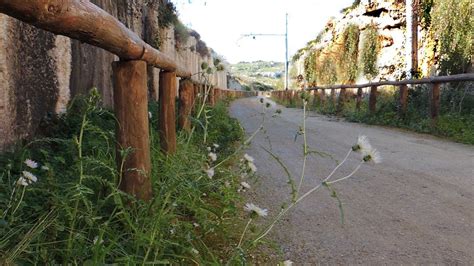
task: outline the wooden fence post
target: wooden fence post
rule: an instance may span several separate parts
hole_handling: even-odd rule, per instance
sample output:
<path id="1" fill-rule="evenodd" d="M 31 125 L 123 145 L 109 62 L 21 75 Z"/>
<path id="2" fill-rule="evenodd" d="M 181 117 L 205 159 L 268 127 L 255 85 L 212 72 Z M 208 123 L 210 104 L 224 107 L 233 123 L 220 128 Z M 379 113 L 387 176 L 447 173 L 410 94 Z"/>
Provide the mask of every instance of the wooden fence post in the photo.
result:
<path id="1" fill-rule="evenodd" d="M 178 124 L 180 128 L 188 132 L 191 130 L 191 120 L 190 118 L 192 110 L 194 99 L 194 87 L 191 81 L 186 79 L 180 81 L 178 115 Z"/>
<path id="2" fill-rule="evenodd" d="M 408 86 L 406 85 L 401 85 L 400 88 L 399 109 L 399 116 L 402 117 L 406 114 L 407 108 L 408 90 Z"/>
<path id="3" fill-rule="evenodd" d="M 431 115 L 432 123 L 435 124 L 436 124 L 439 115 L 440 105 L 440 83 L 434 83 L 432 87 L 431 107 Z"/>
<path id="4" fill-rule="evenodd" d="M 376 112 L 376 108 L 377 92 L 377 86 L 372 86 L 370 91 L 369 102 L 369 110 L 371 114 L 374 114 Z"/>
<path id="5" fill-rule="evenodd" d="M 326 97 L 326 91 L 325 89 L 321 89 L 320 95 L 321 103 L 321 107 L 323 108 L 325 107 Z"/>
<path id="6" fill-rule="evenodd" d="M 339 94 L 338 101 L 337 112 L 339 113 L 343 111 L 344 106 L 346 98 L 346 90 L 345 88 L 341 88 Z"/>
<path id="7" fill-rule="evenodd" d="M 114 108 L 117 119 L 116 138 L 117 136 L 117 153 L 116 153 L 118 168 L 124 171 L 120 173 L 121 177 L 119 185 L 120 189 L 140 199 L 148 201 L 152 196 L 151 182 L 150 178 L 151 166 L 149 139 L 148 97 L 147 82 L 147 64 L 143 61 L 119 61 L 112 64 L 113 70 L 114 92 Z M 120 149 L 132 148 L 131 154 L 127 154 L 126 158 L 121 158 Z"/>
<path id="8" fill-rule="evenodd" d="M 333 105 L 334 107 L 336 103 L 336 93 L 335 89 L 331 89 L 331 94 L 330 92 L 331 99 L 331 101 Z"/>
<path id="9" fill-rule="evenodd" d="M 160 104 L 159 125 L 160 141 L 161 148 L 164 153 L 168 154 L 172 154 L 176 152 L 176 127 L 175 123 L 176 117 L 175 104 L 177 90 L 176 77 L 176 72 L 166 71 L 160 71 L 160 86 L 159 88 L 160 92 L 160 96 L 159 100 Z"/>
<path id="10" fill-rule="evenodd" d="M 358 88 L 357 90 L 356 105 L 356 110 L 359 111 L 360 111 L 361 107 L 362 98 L 363 94 L 363 90 L 362 88 Z"/>

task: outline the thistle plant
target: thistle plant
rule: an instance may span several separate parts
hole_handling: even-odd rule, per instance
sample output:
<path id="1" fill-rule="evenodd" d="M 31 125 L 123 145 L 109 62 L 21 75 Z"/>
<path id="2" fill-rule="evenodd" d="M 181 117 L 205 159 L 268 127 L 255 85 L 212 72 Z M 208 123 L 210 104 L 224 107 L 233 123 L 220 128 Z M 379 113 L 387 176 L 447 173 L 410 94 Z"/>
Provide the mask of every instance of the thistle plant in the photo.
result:
<path id="1" fill-rule="evenodd" d="M 250 213 L 248 220 L 236 248 L 236 253 L 241 255 L 245 253 L 246 249 L 250 248 L 261 242 L 263 238 L 267 236 L 275 226 L 286 214 L 303 200 L 321 188 L 326 188 L 331 192 L 331 196 L 337 200 L 341 215 L 342 222 L 344 222 L 344 213 L 342 207 L 342 201 L 340 200 L 336 191 L 333 187 L 334 184 L 342 182 L 351 177 L 365 164 L 373 163 L 377 164 L 382 162 L 380 153 L 372 146 L 366 136 L 359 136 L 354 145 L 350 148 L 342 161 L 336 165 L 334 169 L 315 186 L 307 191 L 303 191 L 302 186 L 306 173 L 306 168 L 309 155 L 313 153 L 323 155 L 325 154 L 315 150 L 311 150 L 308 144 L 307 139 L 306 121 L 307 119 L 307 108 L 309 97 L 308 93 L 302 93 L 301 97 L 303 101 L 303 114 L 302 123 L 295 137 L 303 136 L 302 157 L 302 165 L 297 186 L 295 183 L 295 179 L 288 169 L 284 162 L 270 150 L 262 147 L 272 158 L 276 160 L 286 174 L 291 188 L 291 201 L 283 204 L 279 213 L 260 230 L 254 238 L 250 238 L 245 243 L 244 239 L 250 225 L 256 218 L 265 218 L 269 211 L 259 207 L 252 203 L 248 203 L 244 206 L 244 210 Z M 359 157 L 358 162 L 354 167 L 352 171 L 347 175 L 336 178 L 335 177 L 341 167 L 347 163 L 351 155 Z M 254 164 L 254 159 L 246 153 L 242 161 Z M 287 261 L 283 265 L 291 265 L 291 261 Z"/>

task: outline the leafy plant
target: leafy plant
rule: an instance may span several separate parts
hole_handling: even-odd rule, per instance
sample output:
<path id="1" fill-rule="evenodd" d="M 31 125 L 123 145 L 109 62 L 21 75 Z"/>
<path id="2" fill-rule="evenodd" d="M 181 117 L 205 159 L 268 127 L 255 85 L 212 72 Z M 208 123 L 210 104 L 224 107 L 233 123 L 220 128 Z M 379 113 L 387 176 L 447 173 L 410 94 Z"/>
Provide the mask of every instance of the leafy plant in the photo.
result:
<path id="1" fill-rule="evenodd" d="M 379 38 L 378 30 L 376 25 L 372 23 L 366 28 L 363 41 L 361 54 L 360 61 L 360 66 L 361 64 L 363 74 L 370 80 L 376 77 L 379 73 L 377 65 L 378 55 L 381 48 Z"/>
<path id="2" fill-rule="evenodd" d="M 358 71 L 359 39 L 360 31 L 358 26 L 354 24 L 349 24 L 342 34 L 342 50 L 339 54 L 339 57 L 337 58 L 338 68 L 337 72 L 338 74 L 338 79 L 344 83 L 348 82 L 352 83 L 356 80 L 358 75 Z"/>
<path id="3" fill-rule="evenodd" d="M 438 39 L 440 60 L 439 63 L 439 70 L 442 75 L 446 75 L 463 73 L 467 70 L 471 63 L 471 57 L 473 53 L 473 41 L 472 34 L 474 31 L 474 17 L 472 13 L 472 0 L 439 0 L 434 2 L 431 12 L 432 29 L 436 38 Z"/>

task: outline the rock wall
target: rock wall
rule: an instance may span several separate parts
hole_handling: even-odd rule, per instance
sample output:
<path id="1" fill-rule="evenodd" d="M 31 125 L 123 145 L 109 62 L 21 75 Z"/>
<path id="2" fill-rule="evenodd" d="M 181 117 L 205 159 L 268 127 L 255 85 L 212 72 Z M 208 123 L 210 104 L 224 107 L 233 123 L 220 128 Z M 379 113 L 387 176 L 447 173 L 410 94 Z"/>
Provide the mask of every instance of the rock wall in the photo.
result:
<path id="1" fill-rule="evenodd" d="M 55 35 L 33 27 L 0 13 L 0 150 L 5 150 L 18 140 L 34 135 L 42 119 L 46 116 L 65 111 L 69 100 L 76 95 L 87 93 L 92 87 L 97 87 L 101 93 L 104 105 L 111 108 L 113 104 L 112 73 L 111 63 L 118 59 L 115 55 L 98 48 L 64 37 Z M 164 0 L 91 0 L 97 5 L 116 17 L 150 44 L 154 44 L 157 38 L 161 38 L 158 22 L 158 7 Z M 169 29 L 166 33 L 161 49 L 170 56 L 193 73 L 197 73 L 203 61 L 212 62 L 213 58 L 207 57 L 203 58 L 199 54 L 188 49 L 177 50 L 175 46 L 173 29 Z M 149 67 L 148 74 L 150 97 L 158 98 L 158 81 L 159 69 Z M 211 80 L 216 87 L 226 88 L 227 81 L 225 72 L 215 73 Z M 185 47 L 191 47 L 196 45 L 195 37 L 190 37 Z"/>
<path id="2" fill-rule="evenodd" d="M 372 23 L 376 25 L 380 36 L 381 50 L 378 57 L 377 65 L 379 74 L 372 80 L 397 80 L 405 77 L 407 69 L 406 46 L 406 15 L 405 0 L 362 0 L 358 6 L 347 12 L 329 21 L 326 27 L 327 31 L 321 36 L 319 41 L 311 43 L 306 50 L 301 53 L 299 58 L 293 65 L 296 69 L 298 74 L 304 75 L 304 59 L 308 56 L 311 49 L 317 49 L 327 47 L 331 45 L 340 38 L 344 31 L 350 24 L 354 24 L 358 26 L 360 31 L 359 55 L 362 49 L 362 46 L 366 33 L 365 31 L 368 25 Z M 428 42 L 426 37 L 427 33 L 420 28 L 419 33 L 420 38 L 419 49 L 420 67 L 424 75 L 429 75 L 434 61 L 434 54 L 433 49 Z M 368 81 L 361 73 L 355 83 L 363 83 Z"/>

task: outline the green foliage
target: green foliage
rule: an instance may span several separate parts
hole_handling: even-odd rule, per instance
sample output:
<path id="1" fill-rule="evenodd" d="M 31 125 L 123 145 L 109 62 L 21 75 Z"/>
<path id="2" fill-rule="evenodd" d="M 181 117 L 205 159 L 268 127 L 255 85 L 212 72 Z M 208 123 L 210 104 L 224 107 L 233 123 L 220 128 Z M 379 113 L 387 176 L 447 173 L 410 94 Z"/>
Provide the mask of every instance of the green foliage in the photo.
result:
<path id="1" fill-rule="evenodd" d="M 310 84 L 317 84 L 317 77 L 316 70 L 318 69 L 317 64 L 318 64 L 317 60 L 320 54 L 320 50 L 313 50 L 315 51 L 311 51 L 304 61 L 304 68 L 305 78 L 308 82 Z"/>
<path id="2" fill-rule="evenodd" d="M 176 43 L 176 48 L 184 48 L 186 47 L 182 47 L 188 42 L 190 35 L 189 29 L 179 20 L 176 20 L 175 24 L 174 22 L 174 35 Z"/>
<path id="3" fill-rule="evenodd" d="M 371 124 L 399 127 L 408 129 L 423 133 L 428 133 L 448 138 L 458 142 L 469 144 L 474 144 L 474 109 L 470 104 L 474 99 L 474 95 L 469 94 L 464 96 L 463 103 L 458 102 L 462 100 L 453 95 L 453 87 L 447 87 L 442 89 L 441 96 L 441 104 L 442 110 L 436 124 L 432 124 L 429 111 L 430 87 L 420 85 L 413 89 L 409 90 L 407 112 L 404 117 L 399 117 L 398 112 L 398 104 L 399 94 L 380 90 L 377 99 L 377 108 L 375 114 L 370 114 L 368 107 L 368 95 L 365 95 L 360 112 L 355 111 L 355 101 L 353 100 L 345 104 L 345 108 L 342 114 L 349 120 L 355 122 L 361 122 Z M 458 108 L 450 108 L 455 101 L 454 106 L 464 105 L 460 112 Z"/>
<path id="4" fill-rule="evenodd" d="M 370 80 L 374 78 L 378 75 L 378 69 L 377 65 L 378 55 L 381 49 L 379 40 L 379 36 L 377 26 L 374 24 L 370 24 L 366 29 L 363 41 L 361 54 L 360 61 L 360 66 L 361 64 L 363 74 Z"/>
<path id="5" fill-rule="evenodd" d="M 442 75 L 456 74 L 463 73 L 467 70 L 471 62 L 471 57 L 474 52 L 473 47 L 474 17 L 472 13 L 472 0 L 436 0 L 431 12 L 432 28 L 436 39 L 438 39 L 440 59 L 439 68 Z"/>
<path id="6" fill-rule="evenodd" d="M 198 53 L 203 57 L 210 56 L 210 52 L 208 47 L 207 46 L 205 42 L 200 39 L 197 40 L 196 48 L 195 48 L 197 53 Z"/>
<path id="7" fill-rule="evenodd" d="M 158 19 L 159 27 L 163 29 L 165 29 L 175 24 L 178 19 L 177 15 L 176 14 L 176 8 L 172 2 L 166 1 L 161 1 L 159 5 L 158 14 Z"/>
<path id="8" fill-rule="evenodd" d="M 45 137 L 18 148 L 15 152 L 0 155 L 0 253 L 0 264 L 38 265 L 59 264 L 99 265 L 110 264 L 193 264 L 214 265 L 229 257 L 227 248 L 238 239 L 235 223 L 239 224 L 237 204 L 240 198 L 236 191 L 241 179 L 228 167 L 220 167 L 213 179 L 209 179 L 204 171 L 204 166 L 209 163 L 206 148 L 197 136 L 188 145 L 181 135 L 178 139 L 178 153 L 169 157 L 161 153 L 157 132 L 154 128 L 158 120 L 152 118 L 150 134 L 152 162 L 153 200 L 148 203 L 137 200 L 118 189 L 119 176 L 115 158 L 115 119 L 112 113 L 99 107 L 96 95 L 88 97 L 74 100 L 65 115 L 50 120 L 48 126 L 52 130 Z M 218 105 L 211 111 L 212 116 L 208 131 L 210 140 L 220 145 L 216 152 L 220 161 L 222 153 L 231 153 L 234 149 L 234 141 L 240 140 L 242 133 L 237 122 L 229 118 L 224 105 Z M 38 176 L 38 182 L 22 187 L 15 184 L 25 169 Z M 22 162 L 28 157 L 48 168 L 30 169 Z M 150 106 L 153 113 L 157 113 L 157 105 L 153 102 Z M 119 152 L 126 154 L 134 151 L 126 149 Z"/>
<path id="9" fill-rule="evenodd" d="M 425 29 L 429 28 L 431 25 L 432 18 L 431 16 L 431 12 L 434 2 L 434 0 L 421 0 L 420 3 L 420 12 L 421 22 L 421 26 Z"/>
<path id="10" fill-rule="evenodd" d="M 319 68 L 315 69 L 318 71 L 316 74 L 318 77 L 318 83 L 324 84 L 327 85 L 332 85 L 336 83 L 338 79 L 337 75 L 336 62 L 332 56 L 326 55 L 322 60 Z"/>
<path id="11" fill-rule="evenodd" d="M 354 0 L 354 1 L 351 5 L 351 6 L 344 8 L 339 12 L 343 14 L 344 14 L 352 10 L 358 6 L 361 2 L 361 0 Z"/>
<path id="12" fill-rule="evenodd" d="M 350 24 L 344 31 L 342 37 L 343 44 L 342 50 L 339 54 L 339 57 L 337 61 L 338 67 L 338 79 L 344 83 L 349 82 L 349 83 L 353 82 L 357 79 L 358 73 L 358 57 L 359 49 L 358 51 L 360 31 L 358 26 L 354 24 Z"/>

